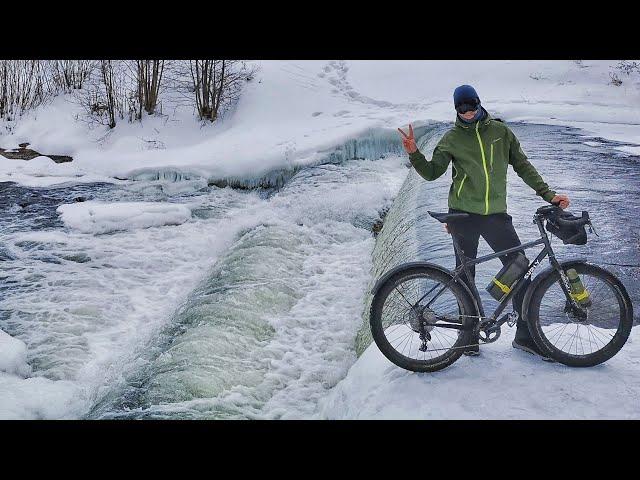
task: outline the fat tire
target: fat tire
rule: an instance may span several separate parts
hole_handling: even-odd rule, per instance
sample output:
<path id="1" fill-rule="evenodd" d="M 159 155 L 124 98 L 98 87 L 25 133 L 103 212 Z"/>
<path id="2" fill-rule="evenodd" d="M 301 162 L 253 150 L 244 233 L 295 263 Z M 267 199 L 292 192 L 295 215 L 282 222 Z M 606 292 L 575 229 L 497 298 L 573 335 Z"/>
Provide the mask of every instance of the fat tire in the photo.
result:
<path id="1" fill-rule="evenodd" d="M 376 344 L 385 357 L 398 366 L 407 370 L 417 372 L 433 372 L 443 369 L 455 362 L 464 353 L 462 348 L 451 349 L 437 360 L 418 360 L 407 357 L 398 352 L 389 342 L 385 336 L 382 324 L 382 310 L 385 301 L 390 292 L 399 284 L 412 278 L 428 278 L 442 283 L 443 285 L 451 280 L 453 276 L 440 270 L 424 266 L 418 266 L 399 271 L 387 279 L 376 292 L 372 301 L 370 311 L 370 326 L 373 338 Z M 466 289 L 456 281 L 450 284 L 449 288 L 456 298 L 463 315 L 478 315 L 473 299 Z M 472 330 L 463 330 L 454 346 L 470 344 L 473 334 Z"/>
<path id="2" fill-rule="evenodd" d="M 583 368 L 597 365 L 607 361 L 620 351 L 629 337 L 633 324 L 633 312 L 631 300 L 622 282 L 613 274 L 604 268 L 584 262 L 570 264 L 570 268 L 574 268 L 578 274 L 586 274 L 596 277 L 612 286 L 619 304 L 621 316 L 617 331 L 612 340 L 603 348 L 595 352 L 584 355 L 573 355 L 562 351 L 553 346 L 546 338 L 542 330 L 539 319 L 540 305 L 545 294 L 553 284 L 562 281 L 559 273 L 554 269 L 546 277 L 532 286 L 534 289 L 531 293 L 530 299 L 526 306 L 525 313 L 530 333 L 534 341 L 543 352 L 551 358 L 567 366 Z"/>

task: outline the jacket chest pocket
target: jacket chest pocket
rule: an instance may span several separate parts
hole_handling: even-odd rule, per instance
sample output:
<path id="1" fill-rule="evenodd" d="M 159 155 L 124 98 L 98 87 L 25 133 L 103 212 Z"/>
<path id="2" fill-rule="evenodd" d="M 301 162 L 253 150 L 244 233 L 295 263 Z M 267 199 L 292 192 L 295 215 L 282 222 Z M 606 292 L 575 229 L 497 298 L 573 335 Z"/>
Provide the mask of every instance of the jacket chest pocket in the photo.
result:
<path id="1" fill-rule="evenodd" d="M 503 143 L 502 138 L 494 139 L 490 144 L 490 154 L 489 159 L 490 171 L 493 172 L 494 166 L 494 161 L 497 162 L 501 161 L 503 157 Z"/>

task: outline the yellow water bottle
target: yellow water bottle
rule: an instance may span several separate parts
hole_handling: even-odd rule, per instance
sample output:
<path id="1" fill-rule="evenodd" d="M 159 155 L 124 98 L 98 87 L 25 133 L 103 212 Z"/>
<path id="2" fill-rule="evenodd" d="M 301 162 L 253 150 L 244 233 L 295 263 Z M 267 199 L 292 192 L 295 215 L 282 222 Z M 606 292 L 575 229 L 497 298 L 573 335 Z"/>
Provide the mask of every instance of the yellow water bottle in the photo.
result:
<path id="1" fill-rule="evenodd" d="M 571 294 L 572 298 L 576 300 L 578 304 L 584 307 L 590 307 L 592 304 L 589 293 L 588 292 L 581 281 L 575 269 L 568 269 L 566 272 L 569 279 L 570 285 Z"/>

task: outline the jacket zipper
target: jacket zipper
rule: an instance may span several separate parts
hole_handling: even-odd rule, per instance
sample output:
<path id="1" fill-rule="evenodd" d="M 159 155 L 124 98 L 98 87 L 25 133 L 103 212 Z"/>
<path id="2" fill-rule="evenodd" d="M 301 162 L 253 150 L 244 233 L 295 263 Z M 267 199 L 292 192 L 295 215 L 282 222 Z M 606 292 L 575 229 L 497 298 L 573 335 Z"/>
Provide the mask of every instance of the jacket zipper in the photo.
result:
<path id="1" fill-rule="evenodd" d="M 480 146 L 484 172 L 485 174 L 486 185 L 485 200 L 485 215 L 488 214 L 489 206 L 489 176 L 487 170 L 486 160 L 485 156 L 484 149 L 478 129 L 480 123 L 479 120 L 476 124 L 476 135 Z"/>
<path id="2" fill-rule="evenodd" d="M 465 173 L 462 180 L 457 192 L 457 197 L 459 197 L 463 185 L 465 180 L 466 180 L 467 174 Z"/>

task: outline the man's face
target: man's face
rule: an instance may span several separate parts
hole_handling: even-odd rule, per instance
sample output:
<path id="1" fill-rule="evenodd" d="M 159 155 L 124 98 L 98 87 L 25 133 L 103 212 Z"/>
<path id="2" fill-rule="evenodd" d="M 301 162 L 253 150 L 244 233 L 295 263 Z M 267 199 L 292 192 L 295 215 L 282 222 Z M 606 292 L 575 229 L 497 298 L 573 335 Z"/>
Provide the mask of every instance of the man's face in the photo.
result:
<path id="1" fill-rule="evenodd" d="M 467 113 L 459 114 L 464 120 L 471 121 L 475 116 L 478 110 L 476 108 L 476 110 L 465 112 Z"/>
<path id="2" fill-rule="evenodd" d="M 472 121 L 480 108 L 480 103 L 478 99 L 464 99 L 461 103 L 456 106 L 456 110 L 458 114 L 463 120 L 468 121 Z"/>

